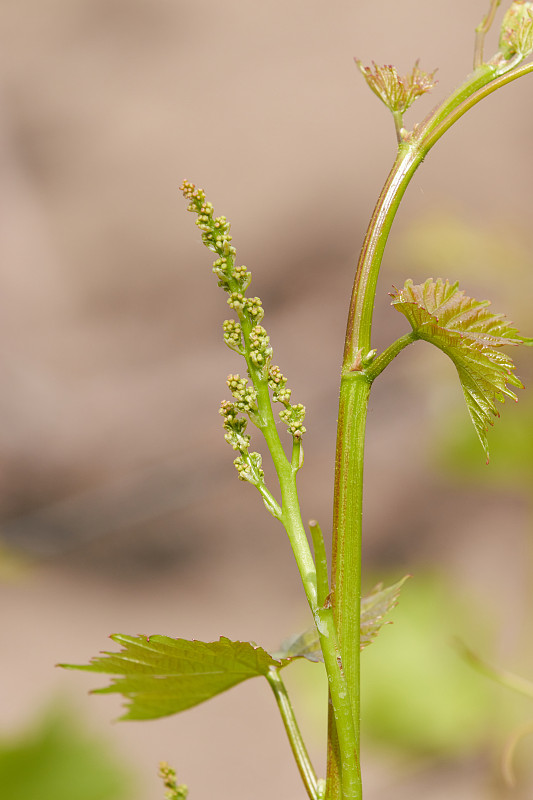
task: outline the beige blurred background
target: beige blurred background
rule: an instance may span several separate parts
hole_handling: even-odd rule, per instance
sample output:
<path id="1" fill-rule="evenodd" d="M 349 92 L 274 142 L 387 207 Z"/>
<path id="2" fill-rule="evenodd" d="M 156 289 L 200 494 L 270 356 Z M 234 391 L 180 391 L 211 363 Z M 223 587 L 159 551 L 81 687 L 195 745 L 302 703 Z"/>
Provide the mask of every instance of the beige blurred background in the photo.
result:
<path id="1" fill-rule="evenodd" d="M 245 685 L 186 715 L 148 724 L 109 725 L 118 714 L 118 697 L 85 698 L 98 680 L 53 669 L 57 661 L 84 662 L 106 646 L 109 632 L 252 639 L 271 649 L 308 620 L 287 542 L 252 489 L 237 480 L 217 413 L 226 375 L 240 366 L 222 342 L 221 323 L 228 313 L 201 240 L 177 188 L 184 177 L 204 187 L 216 210 L 231 219 L 239 260 L 253 272 L 252 291 L 262 297 L 277 362 L 288 377 L 295 401 L 307 405 L 306 463 L 300 481 L 304 514 L 329 525 L 339 367 L 353 269 L 366 223 L 396 150 L 393 123 L 353 66 L 353 56 L 410 69 L 416 57 L 440 79 L 433 99 L 423 98 L 406 119 L 411 125 L 470 70 L 474 28 L 486 10 L 487 0 L 248 1 L 122 0 L 5 0 L 0 6 L 0 368 L 1 541 L 3 548 L 0 732 L 4 737 L 28 725 L 52 697 L 67 695 L 86 723 L 135 769 L 139 790 L 131 800 L 156 800 L 164 794 L 155 777 L 157 761 L 166 757 L 191 788 L 191 799 L 216 797 L 237 800 L 304 797 L 266 686 Z M 446 440 L 448 427 L 467 417 L 451 367 L 422 345 L 403 354 L 374 388 L 368 436 L 365 561 L 371 575 L 440 570 L 456 585 L 467 585 L 495 620 L 495 652 L 503 660 L 522 639 L 531 596 L 528 580 L 531 523 L 527 481 L 503 488 L 449 477 L 430 442 Z M 525 78 L 483 103 L 440 143 L 412 183 L 390 239 L 378 291 L 374 347 L 382 348 L 407 329 L 386 294 L 406 278 L 449 277 L 480 298 L 488 297 L 531 335 L 532 246 L 531 205 L 532 78 Z M 402 770 L 395 757 L 369 752 L 366 797 L 491 798 L 508 797 L 487 784 L 487 755 L 465 756 L 452 768 Z M 318 764 L 323 750 L 319 727 L 304 697 L 301 710 Z M 517 358 L 524 379 L 533 372 L 527 353 Z M 508 402 L 500 426 L 517 412 Z"/>

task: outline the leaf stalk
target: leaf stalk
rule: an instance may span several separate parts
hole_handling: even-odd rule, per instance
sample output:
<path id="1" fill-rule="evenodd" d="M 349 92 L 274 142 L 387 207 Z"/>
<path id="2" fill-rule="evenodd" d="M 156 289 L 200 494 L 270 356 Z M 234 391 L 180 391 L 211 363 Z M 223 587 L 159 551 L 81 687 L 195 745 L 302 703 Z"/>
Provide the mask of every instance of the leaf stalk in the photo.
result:
<path id="1" fill-rule="evenodd" d="M 376 378 L 404 348 L 416 341 L 417 337 L 413 331 L 401 337 L 393 343 L 375 359 L 371 363 L 365 370 L 368 379 L 373 382 Z"/>
<path id="2" fill-rule="evenodd" d="M 266 677 L 275 697 L 295 761 L 307 793 L 310 800 L 319 800 L 318 780 L 300 731 L 285 685 L 277 668 L 271 668 Z"/>

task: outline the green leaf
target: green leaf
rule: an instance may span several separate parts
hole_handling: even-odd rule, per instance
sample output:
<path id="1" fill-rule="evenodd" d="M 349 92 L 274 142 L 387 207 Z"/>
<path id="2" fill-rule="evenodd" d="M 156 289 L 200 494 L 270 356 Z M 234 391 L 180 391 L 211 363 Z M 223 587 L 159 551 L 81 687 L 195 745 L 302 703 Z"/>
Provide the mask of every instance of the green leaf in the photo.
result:
<path id="1" fill-rule="evenodd" d="M 460 584 L 443 580 L 438 574 L 426 573 L 417 568 L 416 580 L 411 582 L 394 613 L 395 624 L 390 626 L 377 644 L 366 649 L 361 660 L 361 707 L 368 737 L 380 746 L 400 748 L 405 754 L 440 758 L 479 751 L 494 733 L 494 708 L 490 685 L 466 667 L 449 643 L 457 633 L 467 640 L 475 637 L 483 642 L 490 634 L 492 620 L 484 615 L 471 595 L 463 593 Z M 420 719 L 431 719 L 431 724 L 421 726 Z"/>
<path id="2" fill-rule="evenodd" d="M 309 661 L 314 662 L 322 662 L 324 661 L 322 652 L 316 627 L 315 626 L 297 634 L 293 634 L 282 642 L 279 653 L 280 657 L 293 658 L 305 658 Z"/>
<path id="3" fill-rule="evenodd" d="M 127 712 L 120 719 L 136 720 L 153 719 L 174 714 L 199 704 L 247 679 L 261 675 L 265 677 L 271 667 L 281 668 L 287 664 L 288 660 L 276 660 L 262 648 L 252 643 L 235 641 L 222 637 L 218 641 L 208 643 L 194 640 L 176 639 L 158 635 L 133 637 L 117 634 L 109 637 L 124 647 L 119 653 L 105 652 L 102 657 L 93 658 L 88 665 L 60 664 L 65 668 L 104 673 L 121 676 L 112 678 L 111 686 L 95 690 L 95 693 L 121 693 L 127 701 Z"/>
<path id="4" fill-rule="evenodd" d="M 374 640 L 384 623 L 384 617 L 397 605 L 400 592 L 404 583 L 410 576 L 408 575 L 403 577 L 400 581 L 388 587 L 383 588 L 383 584 L 379 584 L 367 595 L 362 598 L 361 603 L 360 642 L 360 648 L 362 649 L 368 645 Z"/>
<path id="5" fill-rule="evenodd" d="M 361 598 L 360 638 L 360 646 L 361 650 L 373 641 L 384 623 L 384 618 L 397 604 L 401 588 L 409 576 L 406 576 L 390 587 L 383 588 L 382 584 L 377 585 L 369 594 Z M 278 656 L 286 658 L 297 658 L 302 657 L 313 662 L 323 661 L 318 634 L 314 626 L 300 634 L 296 634 L 283 641 Z"/>
<path id="6" fill-rule="evenodd" d="M 524 339 L 507 319 L 502 314 L 494 314 L 488 310 L 489 301 L 477 301 L 468 297 L 458 289 L 458 284 L 451 284 L 447 281 L 428 279 L 424 284 L 414 285 L 411 280 L 407 280 L 403 289 L 394 291 L 392 305 L 407 317 L 417 338 L 430 342 L 448 355 L 456 367 L 471 418 L 488 460 L 489 456 L 486 432 L 499 414 L 494 401 L 503 402 L 506 396 L 517 400 L 516 394 L 507 385 L 524 388 L 521 382 L 514 373 L 515 368 L 511 358 L 497 349 L 505 345 L 516 345 L 524 343 Z"/>

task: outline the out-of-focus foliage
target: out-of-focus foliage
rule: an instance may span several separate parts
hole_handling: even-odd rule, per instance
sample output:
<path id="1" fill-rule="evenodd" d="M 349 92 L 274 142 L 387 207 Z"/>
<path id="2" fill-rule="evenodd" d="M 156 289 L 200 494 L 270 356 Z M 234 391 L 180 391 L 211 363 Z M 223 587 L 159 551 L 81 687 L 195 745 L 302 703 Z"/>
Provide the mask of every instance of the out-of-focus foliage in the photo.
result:
<path id="1" fill-rule="evenodd" d="M 20 577 L 25 574 L 29 567 L 28 562 L 20 555 L 13 550 L 3 544 L 0 539 L 0 583 L 15 581 Z"/>
<path id="2" fill-rule="evenodd" d="M 63 708 L 51 708 L 38 727 L 26 732 L 16 739 L 0 739 L 0 796 L 9 800 L 135 800 L 132 777 L 110 756 L 108 744 L 89 737 Z"/>
<path id="3" fill-rule="evenodd" d="M 530 498 L 533 478 L 533 403 L 530 396 L 525 396 L 522 403 L 496 428 L 491 436 L 491 464 L 489 469 L 479 462 L 477 443 L 469 435 L 468 427 L 459 418 L 452 423 L 448 435 L 439 442 L 439 460 L 442 466 L 453 475 L 477 483 L 494 484 L 501 488 L 523 490 Z"/>
<path id="4" fill-rule="evenodd" d="M 453 647 L 453 637 L 460 635 L 467 642 L 475 635 L 476 643 L 480 640 L 479 609 L 469 609 L 468 603 L 458 597 L 456 589 L 445 585 L 440 579 L 416 573 L 403 592 L 394 616 L 394 623 L 383 631 L 377 644 L 362 654 L 362 708 L 363 730 L 380 745 L 393 745 L 425 755 L 452 755 L 473 749 L 485 739 L 491 712 L 491 688 L 466 665 Z"/>

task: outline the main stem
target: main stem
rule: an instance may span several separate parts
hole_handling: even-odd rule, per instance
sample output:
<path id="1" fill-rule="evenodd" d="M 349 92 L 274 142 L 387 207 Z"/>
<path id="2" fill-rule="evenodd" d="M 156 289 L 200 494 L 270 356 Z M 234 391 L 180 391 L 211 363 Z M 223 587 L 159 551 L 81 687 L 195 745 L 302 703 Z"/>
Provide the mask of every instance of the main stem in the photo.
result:
<path id="1" fill-rule="evenodd" d="M 332 575 L 334 617 L 339 639 L 343 669 L 350 692 L 358 756 L 360 741 L 360 621 L 363 467 L 367 408 L 372 381 L 359 366 L 361 358 L 370 350 L 370 340 L 373 300 L 377 278 L 377 269 L 371 269 L 372 265 L 380 263 L 393 219 L 407 185 L 422 157 L 415 149 L 402 144 L 395 163 L 378 201 L 364 243 L 358 267 L 348 322 L 340 392 L 335 473 L 334 498 Z M 328 759 L 327 800 L 338 800 L 342 797 L 342 765 L 337 753 L 336 738 L 339 732 L 330 714 Z M 362 799 L 362 783 L 359 769 L 357 800 Z M 365 301 L 365 297 L 372 297 L 372 302 Z"/>
<path id="2" fill-rule="evenodd" d="M 342 795 L 346 800 L 359 800 L 360 773 L 357 758 L 357 749 L 350 697 L 345 676 L 342 669 L 342 659 L 332 609 L 325 595 L 327 577 L 324 564 L 319 565 L 320 582 L 317 578 L 317 570 L 309 546 L 302 520 L 296 482 L 296 477 L 299 467 L 299 446 L 295 443 L 291 460 L 286 458 L 275 423 L 267 385 L 254 370 L 253 364 L 249 363 L 248 367 L 256 389 L 258 406 L 261 411 L 261 420 L 257 423 L 264 436 L 273 459 L 278 477 L 282 496 L 282 511 L 278 517 L 286 529 L 316 626 L 325 663 L 334 718 L 338 727 L 338 751 L 345 768 L 341 777 Z M 296 743 L 294 727 L 292 723 L 287 727 L 288 707 L 281 702 L 280 685 L 270 676 L 269 680 L 275 692 L 297 764 L 309 795 L 318 797 L 317 785 L 313 787 L 308 758 L 301 745 L 301 736 Z M 322 558 L 317 552 L 317 559 Z"/>
<path id="3" fill-rule="evenodd" d="M 385 364 L 372 371 L 372 365 L 365 369 L 365 359 L 371 348 L 371 334 L 373 307 L 379 271 L 390 229 L 405 191 L 416 170 L 437 140 L 470 108 L 497 88 L 532 70 L 531 64 L 503 75 L 492 65 L 483 64 L 446 100 L 434 110 L 416 131 L 405 141 L 400 143 L 396 159 L 379 197 L 366 234 L 357 268 L 349 311 L 341 376 L 334 491 L 332 581 L 331 599 L 341 654 L 343 672 L 350 695 L 355 736 L 357 774 L 353 776 L 357 791 L 351 797 L 362 800 L 362 786 L 359 765 L 360 736 L 360 638 L 361 560 L 363 469 L 367 409 L 372 382 Z M 339 741 L 342 737 L 339 721 L 334 718 L 330 706 L 326 800 L 345 800 L 344 790 L 346 765 L 341 757 Z M 406 338 L 397 352 L 409 343 Z"/>

